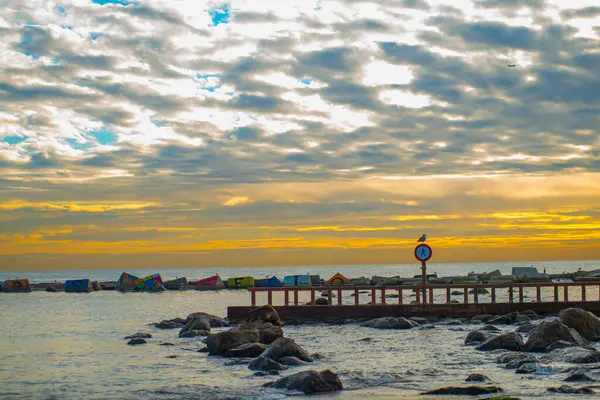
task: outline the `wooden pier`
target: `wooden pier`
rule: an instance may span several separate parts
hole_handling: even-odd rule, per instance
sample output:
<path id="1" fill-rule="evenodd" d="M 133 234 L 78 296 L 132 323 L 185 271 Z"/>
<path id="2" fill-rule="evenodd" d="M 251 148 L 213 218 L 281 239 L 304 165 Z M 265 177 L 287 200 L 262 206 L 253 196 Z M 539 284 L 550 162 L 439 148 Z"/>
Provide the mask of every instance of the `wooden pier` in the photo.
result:
<path id="1" fill-rule="evenodd" d="M 574 307 L 582 308 L 600 315 L 600 282 L 582 282 L 562 283 L 544 282 L 534 283 L 479 284 L 411 286 L 350 286 L 290 287 L 266 287 L 250 288 L 250 306 L 228 306 L 228 318 L 232 321 L 240 320 L 250 310 L 263 305 L 273 305 L 284 320 L 304 319 L 319 320 L 346 318 L 363 318 L 412 316 L 461 317 L 471 317 L 482 314 L 505 314 L 516 311 L 532 310 L 539 314 L 555 313 L 565 308 Z M 317 305 L 319 298 L 327 299 L 327 305 Z"/>

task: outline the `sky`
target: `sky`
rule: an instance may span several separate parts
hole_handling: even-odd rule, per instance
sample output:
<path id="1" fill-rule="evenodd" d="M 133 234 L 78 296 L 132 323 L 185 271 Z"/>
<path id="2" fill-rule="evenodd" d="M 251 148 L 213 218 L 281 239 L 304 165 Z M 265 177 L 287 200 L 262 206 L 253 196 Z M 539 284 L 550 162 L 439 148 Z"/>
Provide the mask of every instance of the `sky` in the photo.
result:
<path id="1" fill-rule="evenodd" d="M 358 264 L 414 262 L 412 250 L 424 232 L 433 250 L 432 262 L 467 262 L 600 259 L 600 7 L 595 0 L 344 0 L 251 1 L 145 0 L 0 0 L 0 266 L 1 270 Z"/>

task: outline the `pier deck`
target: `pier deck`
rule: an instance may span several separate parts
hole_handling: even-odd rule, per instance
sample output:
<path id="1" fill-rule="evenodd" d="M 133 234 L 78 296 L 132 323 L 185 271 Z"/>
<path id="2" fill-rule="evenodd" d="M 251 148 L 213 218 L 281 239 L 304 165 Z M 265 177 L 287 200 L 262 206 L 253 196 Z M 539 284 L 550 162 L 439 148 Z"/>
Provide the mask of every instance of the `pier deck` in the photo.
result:
<path id="1" fill-rule="evenodd" d="M 516 311 L 532 310 L 539 314 L 553 313 L 565 308 L 574 307 L 582 308 L 600 315 L 600 282 L 557 283 L 545 282 L 543 283 L 527 283 L 444 285 L 426 286 L 424 296 L 422 286 L 343 286 L 250 288 L 250 306 L 228 306 L 228 318 L 232 321 L 240 320 L 246 313 L 257 307 L 268 304 L 273 306 L 284 320 L 304 319 L 321 320 L 348 318 L 367 318 L 400 316 L 471 317 L 482 314 L 504 314 Z M 327 305 L 316 305 L 319 298 L 327 299 Z M 480 293 L 484 289 L 489 293 Z M 324 298 L 319 292 L 325 293 Z"/>

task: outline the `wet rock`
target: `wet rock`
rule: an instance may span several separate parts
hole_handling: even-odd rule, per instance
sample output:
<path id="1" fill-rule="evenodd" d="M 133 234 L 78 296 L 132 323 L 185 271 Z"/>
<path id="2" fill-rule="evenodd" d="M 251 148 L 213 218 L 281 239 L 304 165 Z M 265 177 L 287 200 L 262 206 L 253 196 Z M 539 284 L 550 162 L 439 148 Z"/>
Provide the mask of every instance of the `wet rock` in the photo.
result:
<path id="1" fill-rule="evenodd" d="M 523 340 L 519 334 L 515 332 L 509 332 L 500 335 L 491 337 L 482 343 L 477 349 L 483 351 L 487 351 L 501 349 L 516 351 L 521 351 L 524 346 Z"/>
<path id="2" fill-rule="evenodd" d="M 236 358 L 238 359 L 234 359 L 225 363 L 226 366 L 248 365 L 253 361 L 256 359 L 255 358 Z"/>
<path id="3" fill-rule="evenodd" d="M 272 343 L 284 335 L 283 329 L 279 326 L 275 326 L 270 323 L 264 323 L 264 324 L 252 327 L 257 330 L 259 335 L 259 342 L 267 345 Z M 244 329 L 243 325 L 240 329 Z"/>
<path id="4" fill-rule="evenodd" d="M 169 342 L 167 342 L 159 344 L 159 346 L 174 346 L 174 344 Z"/>
<path id="5" fill-rule="evenodd" d="M 226 319 L 216 316 L 202 312 L 198 312 L 188 315 L 184 322 L 184 324 L 195 318 L 203 318 L 209 322 L 211 328 L 222 327 L 226 327 L 230 325 Z"/>
<path id="6" fill-rule="evenodd" d="M 414 322 L 419 325 L 425 325 L 429 323 L 429 322 L 426 318 L 418 317 L 411 317 L 408 319 Z"/>
<path id="7" fill-rule="evenodd" d="M 507 369 L 518 369 L 521 365 L 532 362 L 538 362 L 539 360 L 538 358 L 532 355 L 528 354 L 511 352 L 511 353 L 502 354 L 497 358 L 496 362 L 502 364 L 506 364 L 505 367 Z"/>
<path id="8" fill-rule="evenodd" d="M 305 364 L 305 362 L 296 357 L 291 356 L 287 356 L 279 359 L 279 363 L 286 366 L 296 366 Z"/>
<path id="9" fill-rule="evenodd" d="M 491 293 L 487 290 L 488 289 L 483 288 L 477 288 L 477 293 L 483 295 Z M 475 289 L 470 289 L 469 292 L 470 294 L 474 294 L 475 293 Z"/>
<path id="10" fill-rule="evenodd" d="M 486 376 L 482 374 L 476 373 L 468 376 L 465 380 L 467 382 L 483 382 L 491 380 Z"/>
<path id="11" fill-rule="evenodd" d="M 571 372 L 571 373 L 563 380 L 567 382 L 586 381 L 594 381 L 594 379 L 591 375 L 590 371 L 587 369 L 582 368 Z"/>
<path id="12" fill-rule="evenodd" d="M 469 386 L 467 387 L 445 387 L 438 389 L 422 393 L 422 394 L 433 395 L 466 395 L 470 396 L 490 394 L 499 393 L 504 391 L 500 388 L 495 386 Z"/>
<path id="13" fill-rule="evenodd" d="M 208 353 L 209 351 L 208 347 L 204 347 L 202 348 L 196 352 L 200 353 Z"/>
<path id="14" fill-rule="evenodd" d="M 325 305 L 325 306 L 329 305 L 329 303 L 328 299 L 324 298 L 317 298 L 315 302 L 316 305 Z"/>
<path id="15" fill-rule="evenodd" d="M 128 343 L 127 341 L 127 345 L 135 345 L 146 344 L 147 342 L 145 339 L 141 338 L 133 338 L 135 339 L 131 339 Z"/>
<path id="16" fill-rule="evenodd" d="M 519 314 L 518 312 L 511 312 L 513 313 L 506 314 L 498 317 L 492 318 L 493 319 L 486 321 L 490 324 L 495 325 L 504 325 L 513 324 L 516 320 L 516 319 Z"/>
<path id="17" fill-rule="evenodd" d="M 171 320 L 164 320 L 154 325 L 159 329 L 173 329 L 182 328 L 184 324 L 179 323 Z"/>
<path id="18" fill-rule="evenodd" d="M 520 313 L 520 314 L 525 315 L 532 320 L 536 320 L 541 318 L 535 311 L 531 310 L 526 310 L 521 312 Z"/>
<path id="19" fill-rule="evenodd" d="M 532 331 L 538 327 L 538 325 L 537 324 L 529 323 L 525 323 L 517 328 L 516 331 L 516 332 L 525 334 L 529 334 Z"/>
<path id="20" fill-rule="evenodd" d="M 484 331 L 500 332 L 502 330 L 494 325 L 489 324 L 487 325 L 486 325 L 479 330 Z"/>
<path id="21" fill-rule="evenodd" d="M 477 330 L 478 331 L 473 331 L 468 334 L 465 340 L 465 344 L 468 345 L 472 345 L 479 344 L 489 339 L 490 338 L 490 334 L 489 333 Z"/>
<path id="22" fill-rule="evenodd" d="M 590 388 L 583 387 L 579 388 L 575 388 L 571 386 L 567 385 L 563 385 L 559 387 L 551 387 L 546 390 L 553 393 L 572 394 L 595 394 L 595 391 Z"/>
<path id="23" fill-rule="evenodd" d="M 232 329 L 230 330 L 209 335 L 206 341 L 207 346 L 211 355 L 223 355 L 231 350 L 246 344 L 257 343 L 259 342 L 259 333 L 255 330 L 244 330 Z"/>
<path id="24" fill-rule="evenodd" d="M 194 331 L 205 331 L 210 332 L 210 325 L 209 321 L 205 318 L 200 316 L 196 316 L 188 320 L 188 321 L 180 331 L 179 333 L 179 337 L 191 337 L 189 336 L 184 336 L 187 332 Z M 194 335 L 193 337 L 199 335 Z"/>
<path id="25" fill-rule="evenodd" d="M 283 388 L 290 390 L 298 390 L 308 394 L 331 392 L 343 390 L 343 385 L 336 374 L 329 370 L 318 371 L 313 370 L 309 371 L 305 371 L 285 377 L 276 381 L 265 384 L 266 387 Z"/>
<path id="26" fill-rule="evenodd" d="M 309 356 L 314 360 L 320 360 L 324 359 L 324 356 L 322 354 L 318 353 L 314 353 Z"/>
<path id="27" fill-rule="evenodd" d="M 263 354 L 264 357 L 270 358 L 278 362 L 281 358 L 289 356 L 296 357 L 302 361 L 311 362 L 313 361 L 312 357 L 303 349 L 292 339 L 288 338 L 279 338 L 274 342 L 267 347 Z"/>
<path id="28" fill-rule="evenodd" d="M 228 351 L 223 355 L 226 357 L 245 358 L 249 357 L 252 358 L 259 357 L 263 353 L 267 346 L 261 343 L 249 343 L 251 344 L 246 344 L 235 348 Z"/>
<path id="29" fill-rule="evenodd" d="M 279 371 L 282 370 L 286 370 L 288 367 L 281 364 L 269 358 L 264 356 L 260 356 L 252 361 L 248 364 L 248 368 L 252 370 L 267 371 L 275 370 Z"/>
<path id="30" fill-rule="evenodd" d="M 439 325 L 446 326 L 450 326 L 461 325 L 462 323 L 460 320 L 456 319 L 452 319 L 448 318 L 450 319 L 444 319 L 438 322 L 437 324 Z"/>
<path id="31" fill-rule="evenodd" d="M 191 330 L 178 334 L 182 338 L 190 338 L 202 336 L 207 336 L 211 333 L 209 331 L 201 330 Z"/>
<path id="32" fill-rule="evenodd" d="M 525 345 L 525 351 L 532 352 L 543 352 L 550 345 L 557 341 L 562 340 L 573 344 L 577 346 L 582 346 L 586 344 L 586 342 L 575 330 L 568 327 L 558 320 L 545 321 L 538 325 L 535 329 L 530 332 L 530 336 Z"/>
<path id="33" fill-rule="evenodd" d="M 551 352 L 557 349 L 562 348 L 572 347 L 575 346 L 571 343 L 566 341 L 560 340 L 557 341 L 547 347 L 545 351 L 547 353 Z"/>
<path id="34" fill-rule="evenodd" d="M 451 292 L 451 296 L 457 296 L 465 294 L 463 292 L 463 291 L 454 290 L 452 291 Z"/>
<path id="35" fill-rule="evenodd" d="M 481 314 L 483 315 L 478 315 L 474 317 L 473 317 L 471 321 L 474 323 L 487 323 L 489 320 L 494 318 L 494 316 L 489 314 Z"/>
<path id="36" fill-rule="evenodd" d="M 378 318 L 370 320 L 360 325 L 364 327 L 369 327 L 377 329 L 410 329 L 417 326 L 417 323 L 402 317 L 397 318 L 393 317 L 386 317 L 382 318 Z"/>
<path id="37" fill-rule="evenodd" d="M 271 370 L 269 371 L 260 371 L 253 374 L 253 376 L 260 377 L 278 375 L 280 375 L 279 371 L 275 370 Z"/>
<path id="38" fill-rule="evenodd" d="M 600 319 L 590 312 L 577 308 L 570 308 L 559 311 L 559 318 L 562 323 L 571 328 L 576 330 L 582 337 L 590 341 L 600 341 Z"/>
<path id="39" fill-rule="evenodd" d="M 520 314 L 518 315 L 517 315 L 514 321 L 514 323 L 524 324 L 529 323 L 531 323 L 531 319 L 526 315 Z"/>
<path id="40" fill-rule="evenodd" d="M 554 350 L 543 357 L 543 359 L 555 362 L 576 363 L 576 364 L 593 363 L 600 362 L 600 351 L 594 350 L 596 349 L 577 347 L 571 347 L 567 348 L 562 348 Z"/>
<path id="41" fill-rule="evenodd" d="M 129 336 L 127 336 L 123 339 L 145 339 L 152 338 L 152 335 L 148 333 L 147 333 L 138 332 L 134 334 Z"/>
<path id="42" fill-rule="evenodd" d="M 180 357 L 177 355 L 168 355 L 170 356 L 166 356 L 166 358 L 170 359 L 174 359 Z"/>
<path id="43" fill-rule="evenodd" d="M 526 374 L 535 373 L 537 370 L 538 364 L 534 362 L 528 362 L 523 364 L 516 369 L 515 373 L 520 374 Z"/>
<path id="44" fill-rule="evenodd" d="M 266 323 L 270 323 L 276 326 L 280 326 L 280 327 L 284 325 L 279 316 L 277 312 L 271 305 L 266 305 L 252 310 L 246 314 L 241 322 L 244 323 L 255 323 L 257 322 L 262 324 Z"/>

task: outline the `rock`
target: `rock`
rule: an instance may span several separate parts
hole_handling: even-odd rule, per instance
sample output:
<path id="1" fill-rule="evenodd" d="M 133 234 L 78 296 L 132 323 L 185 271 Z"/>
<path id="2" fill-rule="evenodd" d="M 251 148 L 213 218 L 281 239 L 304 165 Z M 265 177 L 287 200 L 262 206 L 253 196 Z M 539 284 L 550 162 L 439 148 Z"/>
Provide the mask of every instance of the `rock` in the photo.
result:
<path id="1" fill-rule="evenodd" d="M 301 360 L 308 362 L 312 362 L 313 360 L 309 354 L 303 349 L 292 339 L 283 337 L 278 339 L 267 347 L 262 355 L 278 362 L 281 358 L 289 356 L 296 357 Z"/>
<path id="2" fill-rule="evenodd" d="M 414 322 L 419 325 L 425 325 L 429 323 L 429 322 L 426 318 L 418 317 L 410 317 L 409 320 Z"/>
<path id="3" fill-rule="evenodd" d="M 337 375 L 329 370 L 317 371 L 311 370 L 297 373 L 283 378 L 276 381 L 265 384 L 266 387 L 283 388 L 290 390 L 298 390 L 308 394 L 321 393 L 339 391 L 343 389 L 343 386 Z"/>
<path id="4" fill-rule="evenodd" d="M 520 314 L 518 315 L 517 315 L 514 321 L 514 323 L 531 323 L 531 319 L 526 315 Z"/>
<path id="5" fill-rule="evenodd" d="M 329 297 L 329 292 L 330 291 L 326 290 L 321 293 L 321 297 Z M 332 298 L 336 298 L 337 296 L 335 292 L 332 292 L 331 296 Z"/>
<path id="6" fill-rule="evenodd" d="M 264 356 L 260 356 L 249 363 L 248 368 L 252 370 L 267 371 L 275 370 L 279 371 L 282 370 L 286 370 L 288 367 L 281 364 L 269 358 Z"/>
<path id="7" fill-rule="evenodd" d="M 465 380 L 467 382 L 484 382 L 490 380 L 488 377 L 482 374 L 475 373 L 468 376 Z"/>
<path id="8" fill-rule="evenodd" d="M 196 316 L 188 320 L 188 321 L 180 331 L 179 333 L 179 337 L 191 337 L 183 335 L 187 333 L 185 332 L 194 331 L 205 331 L 210 332 L 210 325 L 209 321 L 205 318 L 200 316 Z"/>
<path id="9" fill-rule="evenodd" d="M 319 360 L 324 359 L 324 356 L 322 354 L 318 353 L 314 353 L 309 356 L 314 360 Z"/>
<path id="10" fill-rule="evenodd" d="M 173 359 L 180 357 L 177 355 L 168 355 L 170 356 L 166 356 L 166 358 Z"/>
<path id="11" fill-rule="evenodd" d="M 480 294 L 489 294 L 489 291 L 487 289 L 483 288 L 477 288 L 477 293 Z M 472 289 L 468 291 L 470 294 L 474 294 L 475 293 L 475 289 Z"/>
<path id="12" fill-rule="evenodd" d="M 276 375 L 280 375 L 279 371 L 275 370 L 272 370 L 268 371 L 260 371 L 253 374 L 253 376 L 261 377 L 268 376 Z"/>
<path id="13" fill-rule="evenodd" d="M 232 329 L 230 330 L 209 335 L 206 341 L 207 346 L 211 355 L 223 355 L 229 351 L 245 344 L 258 343 L 259 341 L 259 333 L 255 330 L 244 330 Z"/>
<path id="14" fill-rule="evenodd" d="M 600 362 L 600 352 L 594 349 L 578 347 L 570 347 L 568 348 L 560 348 L 546 354 L 542 359 L 556 362 L 560 362 L 581 364 L 586 363 L 593 363 Z"/>
<path id="15" fill-rule="evenodd" d="M 525 315 L 531 319 L 529 320 L 535 320 L 540 319 L 540 317 L 535 311 L 531 310 L 526 310 L 521 312 L 520 313 L 520 314 Z"/>
<path id="16" fill-rule="evenodd" d="M 504 355 L 504 357 L 500 356 L 497 360 L 497 362 L 501 362 L 506 363 L 505 368 L 508 369 L 517 369 L 521 366 L 528 363 L 538 363 L 539 359 L 536 357 L 528 354 L 518 353 L 512 353 L 512 355 Z"/>
<path id="17" fill-rule="evenodd" d="M 251 343 L 249 344 L 245 344 L 241 346 L 235 348 L 228 351 L 223 355 L 226 357 L 245 358 L 249 357 L 252 358 L 259 357 L 263 353 L 267 346 L 261 343 Z"/>
<path id="18" fill-rule="evenodd" d="M 577 308 L 570 308 L 559 311 L 559 318 L 562 323 L 571 328 L 576 330 L 582 337 L 590 341 L 600 341 L 600 319 L 590 312 Z"/>
<path id="19" fill-rule="evenodd" d="M 145 339 L 152 338 L 152 335 L 148 333 L 145 333 L 139 332 L 132 335 L 128 336 L 127 336 L 123 339 Z"/>
<path id="20" fill-rule="evenodd" d="M 550 345 L 559 340 L 562 340 L 573 344 L 577 346 L 582 346 L 586 344 L 585 340 L 573 329 L 569 328 L 558 319 L 551 321 L 545 321 L 538 325 L 535 329 L 531 331 L 528 339 L 525 345 L 525 351 L 532 352 L 543 352 Z"/>
<path id="21" fill-rule="evenodd" d="M 525 323 L 517 328 L 516 332 L 526 334 L 528 334 L 539 326 L 537 324 L 529 323 Z"/>
<path id="22" fill-rule="evenodd" d="M 473 331 L 468 334 L 465 340 L 465 345 L 470 345 L 479 344 L 489 339 L 491 335 L 486 332 L 481 331 L 477 330 L 478 331 Z"/>
<path id="23" fill-rule="evenodd" d="M 516 369 L 515 373 L 520 374 L 525 374 L 536 373 L 538 364 L 534 362 L 526 362 L 528 363 L 524 363 Z"/>
<path id="24" fill-rule="evenodd" d="M 131 339 L 128 343 L 127 341 L 127 345 L 135 345 L 146 344 L 147 342 L 145 339 L 141 338 L 133 338 L 135 339 Z"/>
<path id="25" fill-rule="evenodd" d="M 563 380 L 567 382 L 582 381 L 594 381 L 594 378 L 590 375 L 590 371 L 587 369 L 582 368 L 571 372 L 571 373 Z"/>
<path id="26" fill-rule="evenodd" d="M 422 393 L 422 394 L 433 395 L 467 395 L 471 396 L 480 395 L 491 394 L 503 392 L 501 388 L 493 386 L 470 386 L 466 387 L 446 387 Z"/>
<path id="27" fill-rule="evenodd" d="M 283 365 L 290 366 L 296 366 L 304 364 L 305 362 L 296 357 L 291 356 L 288 356 L 280 358 L 278 362 Z"/>
<path id="28" fill-rule="evenodd" d="M 324 298 L 317 298 L 315 302 L 315 305 L 325 305 L 325 306 L 329 305 L 328 299 Z"/>
<path id="29" fill-rule="evenodd" d="M 502 325 L 513 324 L 519 314 L 518 312 L 514 312 L 488 320 L 487 322 L 494 325 Z"/>
<path id="30" fill-rule="evenodd" d="M 228 366 L 247 365 L 249 365 L 253 360 L 254 362 L 255 358 L 236 358 L 231 361 L 226 362 L 225 365 Z"/>
<path id="31" fill-rule="evenodd" d="M 428 330 L 435 329 L 436 327 L 435 325 L 431 324 L 427 324 L 425 325 L 421 325 L 416 328 L 416 329 L 421 330 Z"/>
<path id="32" fill-rule="evenodd" d="M 551 352 L 554 350 L 561 348 L 573 347 L 573 344 L 569 342 L 561 340 L 559 340 L 555 342 L 547 347 L 545 351 L 547 353 Z"/>
<path id="33" fill-rule="evenodd" d="M 230 324 L 223 318 L 202 312 L 198 312 L 188 315 L 184 322 L 184 324 L 195 318 L 203 318 L 209 322 L 210 327 L 214 328 L 219 327 L 228 327 Z"/>
<path id="34" fill-rule="evenodd" d="M 171 320 L 164 320 L 154 325 L 159 329 L 171 329 L 182 328 L 183 324 L 178 323 Z"/>
<path id="35" fill-rule="evenodd" d="M 461 320 L 448 318 L 449 319 L 444 319 L 438 322 L 437 324 L 439 325 L 446 326 L 451 326 L 460 325 L 463 323 L 460 321 Z"/>
<path id="36" fill-rule="evenodd" d="M 486 325 L 479 330 L 483 331 L 487 331 L 500 332 L 501 330 L 501 329 L 493 325 L 489 324 L 487 325 Z"/>
<path id="37" fill-rule="evenodd" d="M 174 346 L 174 344 L 169 342 L 167 342 L 159 344 L 159 346 Z"/>
<path id="38" fill-rule="evenodd" d="M 410 329 L 417 326 L 417 323 L 402 317 L 397 318 L 393 317 L 384 317 L 370 320 L 360 325 L 364 327 L 369 327 L 377 329 Z"/>
<path id="39" fill-rule="evenodd" d="M 480 322 L 483 323 L 487 323 L 489 320 L 494 318 L 494 316 L 493 315 L 485 314 L 481 314 L 483 315 L 478 315 L 474 317 L 473 317 L 471 321 L 474 323 Z"/>
<path id="40" fill-rule="evenodd" d="M 211 333 L 209 331 L 201 330 L 191 330 L 178 334 L 182 338 L 190 338 L 202 336 L 207 336 Z"/>
<path id="41" fill-rule="evenodd" d="M 270 323 L 265 323 L 259 325 L 253 324 L 249 324 L 241 325 L 239 329 L 244 330 L 254 330 L 258 331 L 259 337 L 259 343 L 266 344 L 270 344 L 279 338 L 283 337 L 284 333 L 282 328 L 279 326 L 275 326 Z"/>
<path id="42" fill-rule="evenodd" d="M 209 351 L 208 347 L 204 347 L 199 350 L 198 349 L 198 353 L 208 353 Z"/>
<path id="43" fill-rule="evenodd" d="M 457 296 L 465 294 L 463 292 L 463 291 L 454 290 L 452 291 L 451 292 L 451 296 Z"/>
<path id="44" fill-rule="evenodd" d="M 280 326 L 280 327 L 284 325 L 279 316 L 277 312 L 271 305 L 266 305 L 261 307 L 254 309 L 247 313 L 243 318 L 242 323 L 252 323 L 257 322 L 262 324 L 266 323 L 270 323 L 276 326 Z"/>
<path id="45" fill-rule="evenodd" d="M 450 304 L 460 304 L 460 301 L 454 299 L 450 301 Z M 411 302 L 412 305 L 413 303 L 416 304 L 416 302 Z"/>
<path id="46" fill-rule="evenodd" d="M 595 394 L 595 391 L 594 391 L 590 388 L 583 387 L 579 388 L 575 388 L 568 385 L 563 385 L 559 387 L 551 387 L 546 390 L 553 393 L 574 394 Z"/>
<path id="47" fill-rule="evenodd" d="M 523 340 L 519 334 L 515 332 L 509 332 L 496 336 L 490 337 L 485 341 L 476 349 L 486 351 L 502 349 L 517 351 L 521 351 L 524 346 Z"/>

